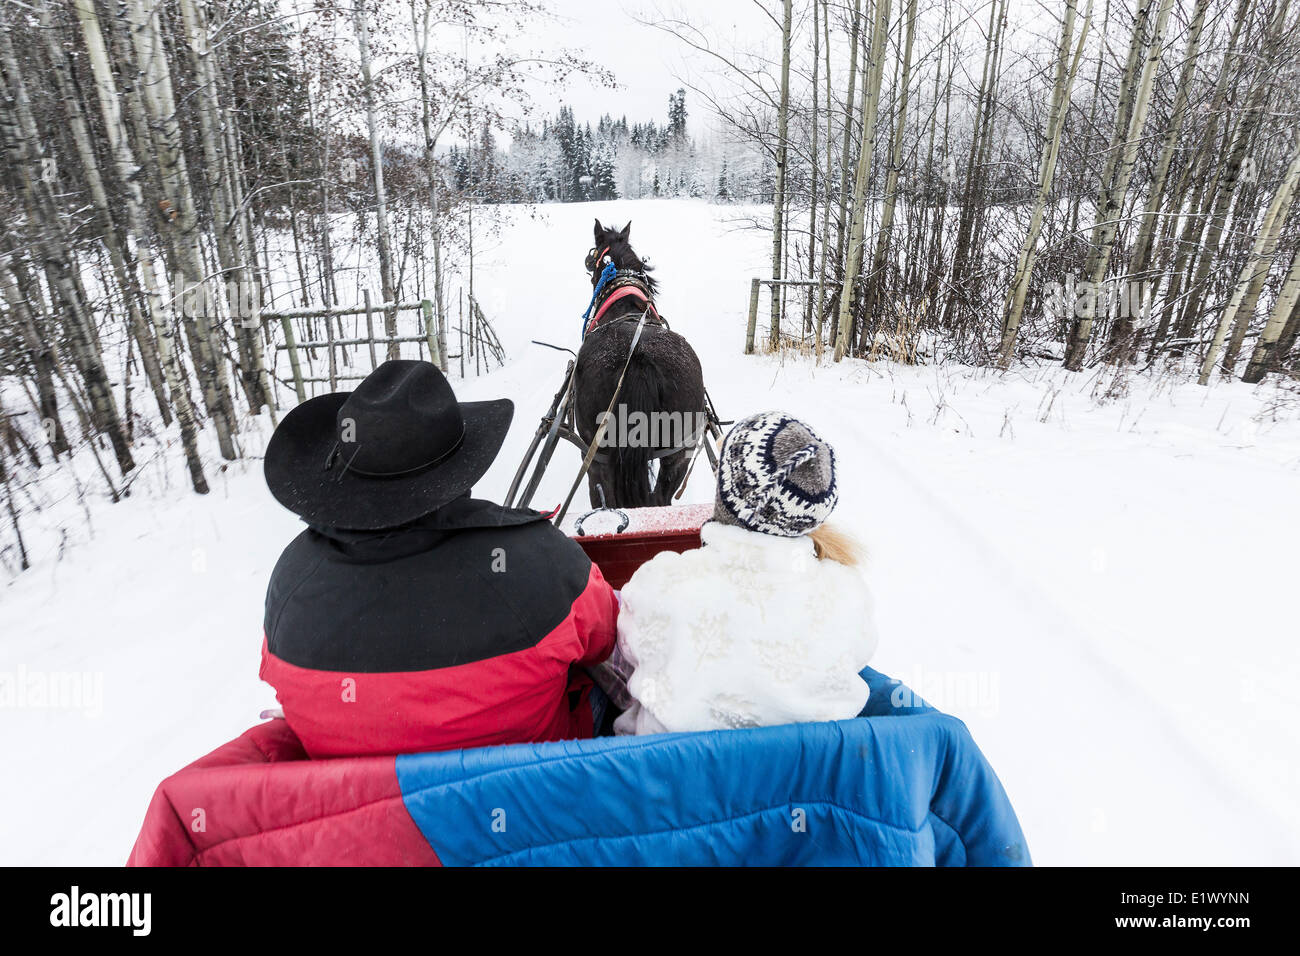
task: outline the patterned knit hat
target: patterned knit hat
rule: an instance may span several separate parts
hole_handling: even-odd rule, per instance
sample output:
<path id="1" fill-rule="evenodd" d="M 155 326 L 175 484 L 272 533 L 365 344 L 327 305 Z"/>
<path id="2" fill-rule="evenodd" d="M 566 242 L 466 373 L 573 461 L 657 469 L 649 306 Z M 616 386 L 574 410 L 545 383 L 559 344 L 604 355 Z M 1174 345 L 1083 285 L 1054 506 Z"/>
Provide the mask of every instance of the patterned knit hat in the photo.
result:
<path id="1" fill-rule="evenodd" d="M 714 521 L 768 534 L 789 537 L 804 535 L 824 523 L 837 502 L 834 450 L 805 424 L 778 411 L 752 416 L 737 423 L 724 439 L 720 455 Z"/>

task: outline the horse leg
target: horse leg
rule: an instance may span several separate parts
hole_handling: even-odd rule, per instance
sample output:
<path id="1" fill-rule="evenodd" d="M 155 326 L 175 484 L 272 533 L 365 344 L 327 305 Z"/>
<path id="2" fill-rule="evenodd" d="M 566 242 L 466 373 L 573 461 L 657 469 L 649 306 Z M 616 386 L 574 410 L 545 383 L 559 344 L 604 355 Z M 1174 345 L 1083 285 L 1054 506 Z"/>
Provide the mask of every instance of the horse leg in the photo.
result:
<path id="1" fill-rule="evenodd" d="M 593 460 L 588 472 L 588 486 L 590 502 L 593 509 L 602 507 L 602 504 L 611 506 L 615 505 L 613 493 L 613 473 L 610 465 L 599 461 Z M 604 490 L 604 501 L 602 502 L 601 493 L 598 486 Z"/>
<path id="2" fill-rule="evenodd" d="M 656 505 L 670 505 L 672 498 L 686 476 L 692 452 L 691 450 L 683 450 L 660 459 L 660 468 L 654 496 Z"/>

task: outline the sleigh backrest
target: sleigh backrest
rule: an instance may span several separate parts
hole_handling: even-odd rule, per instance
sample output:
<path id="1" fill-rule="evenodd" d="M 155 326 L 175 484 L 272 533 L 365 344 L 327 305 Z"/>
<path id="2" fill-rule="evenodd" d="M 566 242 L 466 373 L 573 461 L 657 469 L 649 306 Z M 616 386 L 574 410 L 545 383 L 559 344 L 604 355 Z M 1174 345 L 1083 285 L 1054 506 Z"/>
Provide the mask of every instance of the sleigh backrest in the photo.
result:
<path id="1" fill-rule="evenodd" d="M 902 685 L 870 669 L 862 673 L 872 692 L 862 716 L 853 720 L 736 730 L 568 741 L 398 756 L 309 760 L 283 719 L 260 725 L 160 784 L 130 859 L 130 865 L 409 865 L 576 864 L 583 865 L 822 864 L 1025 866 L 1031 862 L 1021 829 L 1000 782 L 961 722 L 929 708 Z"/>
<path id="2" fill-rule="evenodd" d="M 575 540 L 599 568 L 612 587 L 620 589 L 640 565 L 662 551 L 682 552 L 700 547 L 700 528 L 712 513 L 713 505 L 697 504 L 680 506 L 634 508 L 621 513 L 613 510 L 594 514 L 583 523 L 584 535 L 573 535 Z M 621 532 L 614 531 L 620 520 L 620 514 L 626 514 L 629 525 Z"/>

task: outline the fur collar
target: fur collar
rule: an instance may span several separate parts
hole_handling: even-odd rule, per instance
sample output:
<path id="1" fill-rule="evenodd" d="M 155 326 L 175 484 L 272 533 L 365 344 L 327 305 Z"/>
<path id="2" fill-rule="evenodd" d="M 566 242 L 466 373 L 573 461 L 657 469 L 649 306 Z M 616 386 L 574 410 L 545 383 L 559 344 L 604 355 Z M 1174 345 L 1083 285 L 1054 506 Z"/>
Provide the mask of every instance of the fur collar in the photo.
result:
<path id="1" fill-rule="evenodd" d="M 796 571 L 808 570 L 817 560 L 813 543 L 807 535 L 783 537 L 750 530 L 710 520 L 701 527 L 701 543 L 725 563 Z"/>

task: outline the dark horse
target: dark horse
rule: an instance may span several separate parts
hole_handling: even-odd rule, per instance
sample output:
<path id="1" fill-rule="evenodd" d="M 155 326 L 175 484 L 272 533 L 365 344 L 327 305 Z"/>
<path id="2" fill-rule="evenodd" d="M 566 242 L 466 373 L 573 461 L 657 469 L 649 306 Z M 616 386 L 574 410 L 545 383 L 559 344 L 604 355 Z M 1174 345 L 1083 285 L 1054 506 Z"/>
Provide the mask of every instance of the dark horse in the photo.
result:
<path id="1" fill-rule="evenodd" d="M 606 504 L 612 507 L 636 507 L 668 504 L 686 476 L 691 456 L 705 422 L 706 401 L 700 360 L 685 339 L 665 326 L 652 302 L 658 284 L 649 274 L 651 267 L 640 259 L 629 244 L 630 222 L 620 230 L 604 228 L 597 218 L 594 230 L 595 245 L 585 261 L 594 289 L 607 262 L 613 262 L 618 272 L 602 289 L 593 307 L 575 368 L 575 423 L 584 442 L 590 445 L 609 406 L 626 362 L 627 370 L 605 437 L 589 471 L 589 489 L 593 508 L 602 504 L 596 486 L 603 487 Z M 641 315 L 646 314 L 646 321 L 630 363 L 628 356 Z"/>

